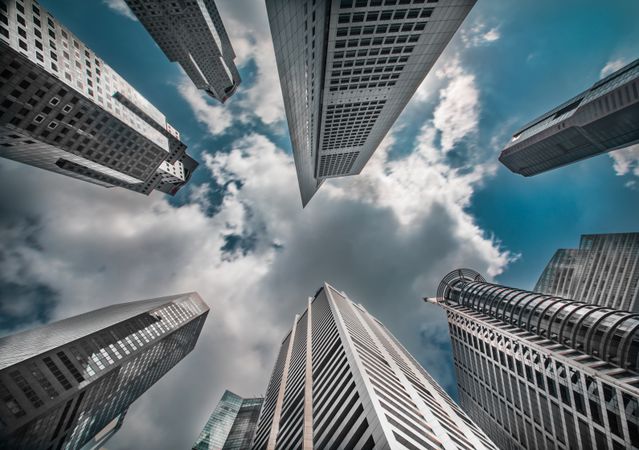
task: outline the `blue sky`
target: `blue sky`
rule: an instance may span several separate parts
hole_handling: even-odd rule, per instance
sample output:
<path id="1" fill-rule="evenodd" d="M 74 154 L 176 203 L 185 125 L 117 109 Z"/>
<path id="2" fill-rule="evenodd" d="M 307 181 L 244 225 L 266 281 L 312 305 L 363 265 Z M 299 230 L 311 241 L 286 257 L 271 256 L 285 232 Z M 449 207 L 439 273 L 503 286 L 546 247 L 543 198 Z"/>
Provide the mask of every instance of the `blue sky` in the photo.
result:
<path id="1" fill-rule="evenodd" d="M 435 306 L 421 304 L 420 297 L 433 294 L 442 275 L 460 266 L 469 266 L 504 284 L 530 289 L 556 248 L 577 246 L 580 233 L 636 231 L 639 220 L 639 148 L 603 155 L 531 178 L 514 175 L 496 162 L 501 148 L 519 126 L 591 85 L 606 70 L 639 57 L 639 3 L 627 0 L 604 6 L 596 1 L 479 1 L 361 176 L 327 182 L 304 211 L 301 207 L 263 2 L 230 0 L 217 2 L 234 45 L 244 84 L 223 107 L 196 91 L 176 64 L 170 63 L 138 22 L 117 11 L 118 1 L 41 0 L 48 9 L 166 115 L 201 164 L 187 188 L 171 199 L 155 192 L 149 198 L 120 190 L 108 190 L 8 161 L 1 161 L 2 302 L 0 327 L 6 333 L 110 304 L 197 289 L 213 309 L 196 350 L 135 404 L 124 427 L 110 443 L 111 448 L 184 448 L 191 444 L 225 387 L 245 396 L 264 391 L 278 345 L 294 318 L 324 279 L 345 292 L 384 322 L 452 395 L 456 395 L 444 314 Z"/>

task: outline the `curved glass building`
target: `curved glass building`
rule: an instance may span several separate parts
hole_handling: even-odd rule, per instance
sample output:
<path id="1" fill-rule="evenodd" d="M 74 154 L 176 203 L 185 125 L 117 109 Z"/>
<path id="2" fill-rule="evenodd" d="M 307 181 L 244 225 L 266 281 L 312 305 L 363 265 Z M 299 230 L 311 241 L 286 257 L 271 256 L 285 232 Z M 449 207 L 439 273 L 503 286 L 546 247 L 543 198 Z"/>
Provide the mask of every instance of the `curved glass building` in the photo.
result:
<path id="1" fill-rule="evenodd" d="M 478 273 L 469 269 L 460 269 L 447 274 L 439 285 L 436 299 L 425 299 L 446 309 L 450 330 L 461 405 L 473 420 L 481 426 L 499 447 L 516 449 L 535 448 L 563 449 L 574 448 L 618 449 L 639 447 L 639 315 L 594 304 L 489 283 Z"/>

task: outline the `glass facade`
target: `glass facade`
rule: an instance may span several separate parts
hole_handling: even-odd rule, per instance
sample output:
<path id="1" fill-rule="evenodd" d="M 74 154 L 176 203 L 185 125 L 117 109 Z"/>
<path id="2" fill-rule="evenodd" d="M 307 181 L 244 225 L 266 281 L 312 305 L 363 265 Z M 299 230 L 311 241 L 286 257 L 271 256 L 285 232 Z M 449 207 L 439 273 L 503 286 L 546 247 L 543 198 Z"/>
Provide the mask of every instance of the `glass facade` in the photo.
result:
<path id="1" fill-rule="evenodd" d="M 3 356 L 0 366 L 0 438 L 14 449 L 69 449 L 81 447 L 102 431 L 111 422 L 125 412 L 132 403 L 193 349 L 208 313 L 208 308 L 197 293 L 185 294 L 112 306 L 0 339 L 0 352 Z"/>
<path id="2" fill-rule="evenodd" d="M 430 300 L 444 307 L 448 318 L 461 405 L 473 420 L 480 425 L 500 448 L 527 449 L 618 449 L 639 447 L 639 381 L 637 370 L 637 347 L 639 343 L 639 323 L 634 315 L 624 311 L 606 309 L 590 304 L 506 287 L 488 283 L 474 271 L 462 269 L 449 273 L 439 286 L 437 298 Z"/>
<path id="3" fill-rule="evenodd" d="M 241 450 L 250 448 L 251 443 L 262 404 L 263 398 L 253 398 L 245 399 L 227 390 L 223 395 L 192 448 L 192 450 Z"/>
<path id="4" fill-rule="evenodd" d="M 171 61 L 177 61 L 195 85 L 223 103 L 234 94 L 241 81 L 239 73 L 234 63 L 235 54 L 214 0 L 200 0 L 188 2 L 178 2 L 166 0 L 125 0 L 129 7 Z"/>

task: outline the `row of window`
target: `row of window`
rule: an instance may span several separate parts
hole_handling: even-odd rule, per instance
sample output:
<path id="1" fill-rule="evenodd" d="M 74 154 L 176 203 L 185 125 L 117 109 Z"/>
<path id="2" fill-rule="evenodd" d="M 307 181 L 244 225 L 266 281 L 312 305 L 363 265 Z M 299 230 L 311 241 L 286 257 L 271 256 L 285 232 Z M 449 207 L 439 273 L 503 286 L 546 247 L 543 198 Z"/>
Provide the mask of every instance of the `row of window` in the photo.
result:
<path id="1" fill-rule="evenodd" d="M 338 17 L 338 24 L 355 23 L 368 22 L 396 20 L 413 19 L 421 18 L 422 19 L 431 17 L 434 8 L 415 8 L 413 9 L 403 9 L 370 11 L 365 13 L 364 12 L 346 13 L 340 13 Z"/>

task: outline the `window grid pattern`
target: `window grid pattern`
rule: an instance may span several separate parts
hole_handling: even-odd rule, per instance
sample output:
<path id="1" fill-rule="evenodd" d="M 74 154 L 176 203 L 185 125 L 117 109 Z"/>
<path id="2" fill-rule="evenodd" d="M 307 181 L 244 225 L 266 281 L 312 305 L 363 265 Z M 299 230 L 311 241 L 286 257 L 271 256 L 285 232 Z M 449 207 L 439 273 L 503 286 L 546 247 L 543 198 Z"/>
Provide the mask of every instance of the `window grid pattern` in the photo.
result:
<path id="1" fill-rule="evenodd" d="M 129 405 L 178 362 L 193 348 L 209 309 L 195 293 L 182 296 L 111 306 L 100 312 L 99 317 L 95 312 L 69 319 L 66 325 L 51 324 L 40 330 L 27 331 L 20 340 L 29 342 L 34 339 L 46 346 L 47 338 L 60 343 L 55 334 L 73 335 L 76 326 L 85 327 L 88 323 L 93 329 L 102 325 L 107 309 L 124 319 L 97 332 L 84 336 L 0 370 L 0 420 L 7 425 L 6 436 L 14 449 L 78 448 L 82 446 L 109 423 L 125 412 Z M 19 350 L 10 336 L 0 340 L 0 347 L 9 354 Z M 148 305 L 147 312 L 127 318 L 121 311 L 139 311 Z M 69 393 L 61 400 L 60 392 Z"/>
<path id="2" fill-rule="evenodd" d="M 167 123 L 164 116 L 89 49 L 36 3 L 29 0 L 12 0 L 0 7 L 0 18 L 8 23 L 9 37 L 0 41 L 1 70 L 0 75 L 0 96 L 4 99 L 0 104 L 0 155 L 42 168 L 105 186 L 120 186 L 146 194 L 156 188 L 173 195 L 186 181 L 182 165 L 186 147 L 179 139 L 179 133 Z M 27 50 L 22 51 L 17 38 L 23 31 L 27 36 Z M 10 135 L 29 135 L 30 143 L 25 146 L 24 140 L 11 140 Z M 66 165 L 55 164 L 61 159 L 65 161 Z"/>
<path id="3" fill-rule="evenodd" d="M 620 372 L 610 365 L 602 366 L 600 361 L 593 358 L 584 359 L 583 355 L 549 341 L 534 339 L 534 335 L 523 333 L 517 335 L 516 329 L 496 323 L 486 316 L 473 311 L 450 308 L 447 312 L 462 406 L 500 447 L 524 449 L 529 448 L 568 449 L 574 445 L 580 448 L 620 449 L 639 445 L 639 399 L 637 395 L 639 383 L 627 384 L 623 380 L 637 380 L 632 373 Z M 610 373 L 607 377 L 591 375 L 593 369 L 601 374 Z"/>

